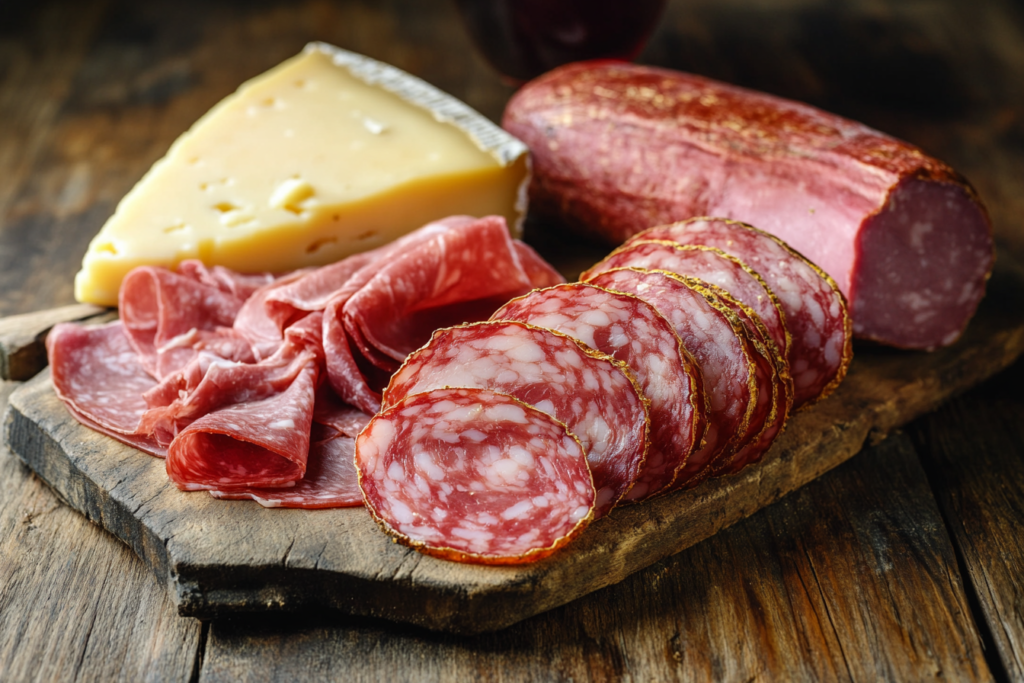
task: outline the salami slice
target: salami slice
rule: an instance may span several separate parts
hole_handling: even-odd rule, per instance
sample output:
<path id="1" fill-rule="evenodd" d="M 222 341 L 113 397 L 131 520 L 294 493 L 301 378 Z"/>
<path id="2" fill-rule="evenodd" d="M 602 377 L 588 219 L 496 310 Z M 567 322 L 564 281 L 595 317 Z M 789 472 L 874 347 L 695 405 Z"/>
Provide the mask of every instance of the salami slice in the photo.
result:
<path id="1" fill-rule="evenodd" d="M 489 216 L 441 233 L 404 256 L 384 264 L 366 284 L 348 300 L 343 309 L 343 320 L 346 330 L 365 357 L 387 371 L 395 367 L 383 367 L 374 358 L 379 353 L 399 364 L 413 350 L 425 343 L 433 330 L 462 322 L 484 320 L 509 298 L 528 292 L 533 286 L 523 269 L 502 216 Z"/>
<path id="2" fill-rule="evenodd" d="M 731 297 L 729 293 L 711 283 L 702 283 L 728 308 L 739 318 L 748 334 L 756 367 L 756 378 L 758 389 L 758 404 L 745 443 L 729 462 L 720 464 L 715 471 L 716 475 L 731 474 L 760 459 L 781 432 L 792 408 L 793 396 L 793 383 L 788 374 L 788 363 L 771 340 L 764 324 L 753 310 Z"/>
<path id="3" fill-rule="evenodd" d="M 671 241 L 659 241 L 637 240 L 622 246 L 602 261 L 581 275 L 581 280 L 586 280 L 600 272 L 618 267 L 634 267 L 646 269 L 657 269 L 697 278 L 704 282 L 718 286 L 756 313 L 769 333 L 769 338 L 785 355 L 791 342 L 786 326 L 784 314 L 778 299 L 758 273 L 738 259 L 716 248 L 699 245 L 681 245 Z"/>
<path id="4" fill-rule="evenodd" d="M 354 463 L 354 438 L 341 435 L 311 444 L 305 475 L 290 488 L 249 488 L 210 492 L 215 498 L 234 500 L 252 499 L 264 507 L 317 509 L 362 506 L 363 500 Z"/>
<path id="5" fill-rule="evenodd" d="M 442 389 L 409 396 L 375 416 L 357 440 L 356 463 L 367 507 L 384 530 L 399 541 L 428 554 L 457 561 L 493 564 L 516 564 L 542 559 L 566 544 L 586 527 L 594 515 L 595 490 L 582 447 L 565 426 L 550 416 L 507 395 L 480 389 Z"/>
<path id="6" fill-rule="evenodd" d="M 196 342 L 232 334 L 230 329 L 236 315 L 243 304 L 243 300 L 215 286 L 163 268 L 146 266 L 133 269 L 124 279 L 119 298 L 119 310 L 125 333 L 139 356 L 139 360 L 149 373 L 158 379 L 181 368 L 194 358 Z"/>
<path id="7" fill-rule="evenodd" d="M 180 401 L 170 404 L 164 413 L 152 408 L 146 415 L 162 418 L 153 428 L 158 434 L 161 428 L 176 433 L 167 450 L 167 474 L 176 485 L 183 490 L 219 490 L 291 486 L 304 475 L 308 458 L 314 405 L 322 355 L 319 344 L 320 313 L 315 313 L 287 329 L 285 342 L 274 357 L 251 366 L 213 364 L 191 392 L 185 383 Z"/>
<path id="8" fill-rule="evenodd" d="M 852 359 L 852 325 L 846 302 L 834 280 L 807 259 L 776 237 L 740 222 L 716 218 L 696 218 L 684 222 L 652 228 L 637 235 L 634 240 L 669 240 L 684 244 L 699 244 L 718 248 L 736 257 L 758 272 L 777 296 L 782 307 L 793 342 L 788 354 L 790 370 L 795 386 L 795 408 L 811 404 L 828 396 L 842 380 Z"/>
<path id="9" fill-rule="evenodd" d="M 494 313 L 492 320 L 516 320 L 564 333 L 625 363 L 634 373 L 644 394 L 650 401 L 650 441 L 647 456 L 634 484 L 624 498 L 630 502 L 649 498 L 668 486 L 695 446 L 699 444 L 706 428 L 705 404 L 697 388 L 703 384 L 693 359 L 685 349 L 673 326 L 649 304 L 634 296 L 612 292 L 597 286 L 583 283 L 570 283 L 535 291 L 513 300 Z"/>
<path id="10" fill-rule="evenodd" d="M 709 474 L 718 462 L 726 462 L 741 445 L 741 441 L 746 434 L 757 403 L 756 367 L 742 323 L 710 292 L 672 273 L 631 268 L 618 268 L 596 275 L 590 282 L 611 290 L 633 294 L 648 302 L 673 324 L 683 343 L 696 360 L 703 376 L 709 404 L 709 417 L 704 446 L 692 454 L 682 469 L 677 472 L 673 488 L 683 485 L 693 485 Z"/>
<path id="11" fill-rule="evenodd" d="M 93 429 L 153 455 L 164 458 L 166 451 L 140 429 L 140 422 L 147 408 L 143 394 L 155 386 L 156 382 L 142 365 L 124 332 L 124 326 L 119 320 L 105 325 L 89 326 L 72 323 L 59 323 L 47 335 L 46 341 L 52 382 L 56 393 L 75 418 Z"/>
<path id="12" fill-rule="evenodd" d="M 285 391 L 265 399 L 234 404 L 203 415 L 179 433 L 167 450 L 167 475 L 181 490 L 218 490 L 291 486 L 304 476 L 309 450 L 314 397 L 318 369 L 316 363 L 308 363 Z"/>
<path id="13" fill-rule="evenodd" d="M 648 406 L 631 372 L 624 363 L 581 344 L 561 333 L 513 321 L 491 321 L 438 330 L 427 345 L 411 354 L 384 391 L 383 406 L 391 406 L 411 394 L 446 387 L 484 388 L 506 393 L 557 418 L 578 437 L 588 457 L 597 489 L 595 519 L 607 513 L 628 491 L 638 474 L 647 452 Z"/>

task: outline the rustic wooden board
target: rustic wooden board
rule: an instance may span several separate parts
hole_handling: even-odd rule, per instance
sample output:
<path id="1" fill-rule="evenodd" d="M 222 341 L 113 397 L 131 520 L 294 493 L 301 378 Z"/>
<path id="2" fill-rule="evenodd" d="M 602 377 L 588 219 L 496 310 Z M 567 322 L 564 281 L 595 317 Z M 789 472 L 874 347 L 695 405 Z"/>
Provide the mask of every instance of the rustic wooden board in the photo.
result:
<path id="1" fill-rule="evenodd" d="M 736 476 L 617 511 L 589 528 L 579 540 L 550 559 L 527 566 L 499 568 L 457 564 L 431 558 L 388 541 L 362 509 L 325 511 L 267 510 L 249 501 L 217 501 L 202 493 L 182 493 L 166 482 L 162 463 L 79 425 L 69 416 L 54 394 L 45 373 L 14 393 L 5 423 L 10 447 L 73 506 L 126 542 L 167 582 L 181 614 L 206 617 L 241 611 L 323 608 L 414 623 L 431 628 L 471 633 L 498 629 L 618 581 L 660 559 L 684 549 L 764 507 L 854 455 L 869 437 L 873 441 L 1010 364 L 1024 349 L 1024 310 L 1014 304 L 1024 289 L 1019 273 L 1003 267 L 964 338 L 954 346 L 932 354 L 861 348 L 846 380 L 832 398 L 794 417 L 763 463 Z"/>
<path id="2" fill-rule="evenodd" d="M 189 681 L 198 671 L 197 653 L 204 634 L 200 622 L 178 617 L 166 591 L 126 547 L 60 502 L 59 498 L 0 443 L 0 680 L 22 681 L 123 680 Z M 17 385 L 12 382 L 0 382 L 0 410 Z"/>
<path id="3" fill-rule="evenodd" d="M 229 618 L 212 622 L 201 674 L 202 682 L 327 680 L 339 673 L 354 683 L 388 680 L 526 683 L 530 681 L 750 681 L 767 682 L 922 681 L 941 677 L 955 682 L 992 680 L 966 602 L 953 550 L 923 472 L 907 435 L 894 435 L 784 499 L 695 546 L 636 573 L 619 583 L 497 633 L 463 637 L 350 618 L 270 615 Z"/>

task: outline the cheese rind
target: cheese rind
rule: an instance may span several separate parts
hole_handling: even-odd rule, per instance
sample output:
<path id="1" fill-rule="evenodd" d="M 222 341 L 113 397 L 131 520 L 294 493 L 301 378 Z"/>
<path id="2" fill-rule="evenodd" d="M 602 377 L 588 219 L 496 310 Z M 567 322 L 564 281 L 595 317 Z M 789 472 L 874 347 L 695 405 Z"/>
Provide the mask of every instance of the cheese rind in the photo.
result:
<path id="1" fill-rule="evenodd" d="M 515 236 L 521 231 L 529 173 L 527 147 L 463 103 L 396 68 L 320 43 L 313 43 L 301 54 L 248 82 L 218 104 L 181 136 L 129 193 L 91 243 L 74 284 L 78 301 L 116 306 L 121 279 L 136 265 L 172 266 L 191 257 L 244 272 L 281 271 L 328 263 L 388 242 L 435 219 L 454 214 L 505 216 Z"/>

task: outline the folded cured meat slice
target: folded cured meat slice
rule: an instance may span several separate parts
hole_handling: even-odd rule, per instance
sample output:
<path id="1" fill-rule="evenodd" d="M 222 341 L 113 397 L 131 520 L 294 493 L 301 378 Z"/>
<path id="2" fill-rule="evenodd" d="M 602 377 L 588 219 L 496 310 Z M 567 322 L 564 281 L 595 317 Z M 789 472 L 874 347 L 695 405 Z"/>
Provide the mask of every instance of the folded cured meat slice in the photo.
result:
<path id="1" fill-rule="evenodd" d="M 188 425 L 200 417 L 221 407 L 262 400 L 286 390 L 308 365 L 318 366 L 322 355 L 320 343 L 321 313 L 313 313 L 286 330 L 286 340 L 272 357 L 253 363 L 240 363 L 228 361 L 213 355 L 201 353 L 183 369 L 166 377 L 143 395 L 148 407 L 139 426 L 165 447 Z"/>
<path id="2" fill-rule="evenodd" d="M 371 362 L 377 352 L 399 363 L 413 350 L 425 343 L 433 330 L 454 324 L 487 319 L 494 310 L 511 298 L 529 291 L 533 285 L 523 268 L 503 218 L 498 216 L 489 216 L 438 234 L 412 251 L 383 265 L 365 285 L 348 300 L 343 309 L 343 320 L 346 330 Z"/>
<path id="3" fill-rule="evenodd" d="M 158 379 L 183 367 L 198 354 L 197 345 L 203 342 L 220 344 L 220 352 L 230 353 L 237 360 L 252 360 L 248 343 L 232 334 L 231 327 L 244 300 L 201 277 L 202 270 L 186 265 L 185 274 L 175 273 L 160 267 L 145 266 L 133 269 L 124 279 L 120 292 L 119 311 L 125 332 L 147 371 Z"/>
<path id="4" fill-rule="evenodd" d="M 632 486 L 646 456 L 648 423 L 647 402 L 626 364 L 581 344 L 565 334 L 513 321 L 491 321 L 438 330 L 424 347 L 411 354 L 391 380 L 383 395 L 384 408 L 393 405 L 408 395 L 445 387 L 484 388 L 506 393 L 555 417 L 579 438 L 590 463 L 597 492 L 595 519 L 607 513 Z"/>
<path id="5" fill-rule="evenodd" d="M 317 370 L 316 363 L 309 363 L 285 391 L 265 399 L 231 405 L 203 415 L 178 434 L 167 449 L 167 475 L 181 490 L 221 490 L 242 488 L 291 486 L 305 474 L 308 455 Z"/>
<path id="6" fill-rule="evenodd" d="M 147 408 L 143 394 L 155 386 L 156 382 L 143 367 L 124 332 L 124 326 L 119 320 L 103 325 L 89 326 L 72 323 L 59 323 L 47 335 L 46 342 L 52 382 L 57 395 L 76 419 L 91 428 L 158 457 L 165 457 L 166 451 L 140 429 L 140 422 Z"/>
<path id="7" fill-rule="evenodd" d="M 318 332 L 321 326 L 321 314 L 314 313 L 288 329 L 285 342 L 275 356 L 251 366 L 212 364 L 192 390 L 187 377 L 181 388 L 182 397 L 165 408 L 155 429 L 177 432 L 167 449 L 167 474 L 176 485 L 183 490 L 219 490 L 291 486 L 304 475 L 308 456 L 316 390 L 322 360 Z M 176 431 L 182 423 L 188 423 L 180 432 Z"/>
<path id="8" fill-rule="evenodd" d="M 503 218 L 494 216 L 479 219 L 456 215 L 431 224 L 389 246 L 368 265 L 356 272 L 326 305 L 323 332 L 329 380 L 337 393 L 346 401 L 372 414 L 380 407 L 379 390 L 409 352 L 425 343 L 434 329 L 457 323 L 483 320 L 508 299 L 537 287 L 565 281 L 527 245 L 510 238 Z"/>
<path id="9" fill-rule="evenodd" d="M 481 389 L 440 389 L 407 397 L 375 417 L 357 439 L 356 462 L 367 507 L 384 530 L 399 541 L 425 553 L 456 561 L 495 564 L 512 564 L 533 561 L 549 555 L 579 534 L 593 518 L 595 491 L 584 450 L 567 428 L 552 417 L 509 396 Z"/>
<path id="10" fill-rule="evenodd" d="M 531 284 L 535 288 L 543 288 L 557 285 L 565 282 L 565 278 L 539 255 L 533 248 L 520 240 L 514 239 L 512 243 L 523 270 Z"/>
<path id="11" fill-rule="evenodd" d="M 249 488 L 210 492 L 215 498 L 234 500 L 251 499 L 266 507 L 317 509 L 360 506 L 364 503 L 354 463 L 355 438 L 339 435 L 334 437 L 311 444 L 305 475 L 290 488 Z"/>
<path id="12" fill-rule="evenodd" d="M 790 341 L 783 310 L 776 296 L 759 274 L 740 260 L 716 248 L 700 245 L 681 245 L 672 241 L 631 240 L 580 276 L 584 281 L 600 272 L 618 267 L 632 267 L 664 270 L 686 276 L 690 276 L 720 287 L 759 316 L 769 334 L 769 338 L 783 354 L 787 353 Z"/>
<path id="13" fill-rule="evenodd" d="M 634 373 L 645 396 L 649 399 L 650 431 L 647 456 L 634 485 L 626 494 L 625 500 L 637 501 L 649 498 L 668 486 L 695 446 L 700 444 L 706 427 L 703 381 L 693 359 L 685 349 L 673 326 L 649 304 L 635 296 L 613 292 L 591 284 L 569 283 L 535 291 L 513 300 L 494 313 L 493 320 L 515 320 L 564 333 L 627 364 Z"/>
<path id="14" fill-rule="evenodd" d="M 677 471 L 673 488 L 694 485 L 708 475 L 717 464 L 725 462 L 737 451 L 746 435 L 758 401 L 755 364 L 746 333 L 739 319 L 709 291 L 672 273 L 631 268 L 618 268 L 598 274 L 589 282 L 608 289 L 632 294 L 648 302 L 673 324 L 684 345 L 696 360 L 704 380 L 709 412 L 708 426 L 704 446 L 690 455 L 683 468 Z"/>
<path id="15" fill-rule="evenodd" d="M 668 240 L 683 244 L 705 245 L 718 248 L 746 263 L 762 276 L 781 304 L 792 339 L 788 357 L 795 388 L 795 408 L 809 404 L 827 397 L 841 382 L 852 359 L 852 324 L 845 300 L 834 280 L 803 256 L 778 238 L 746 224 L 718 218 L 697 218 L 649 229 L 632 238 L 636 240 Z"/>

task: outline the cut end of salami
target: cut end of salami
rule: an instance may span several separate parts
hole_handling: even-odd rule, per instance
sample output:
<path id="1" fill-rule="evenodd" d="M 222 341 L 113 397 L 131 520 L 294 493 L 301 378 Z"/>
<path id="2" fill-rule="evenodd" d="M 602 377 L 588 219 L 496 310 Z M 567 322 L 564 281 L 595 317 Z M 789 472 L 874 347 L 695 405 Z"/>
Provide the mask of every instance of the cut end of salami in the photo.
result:
<path id="1" fill-rule="evenodd" d="M 507 395 L 481 389 L 442 389 L 407 397 L 373 418 L 357 439 L 355 461 L 367 507 L 384 530 L 404 544 L 434 556 L 464 562 L 491 564 L 516 564 L 538 560 L 553 553 L 582 531 L 593 518 L 596 493 L 582 446 L 564 425 L 550 416 Z"/>
<path id="2" fill-rule="evenodd" d="M 983 297 L 994 258 L 993 244 L 988 218 L 980 204 L 962 185 L 915 179 L 902 182 L 892 190 L 884 207 L 866 221 L 860 233 L 849 288 L 855 335 L 904 348 L 932 350 L 956 342 Z"/>

